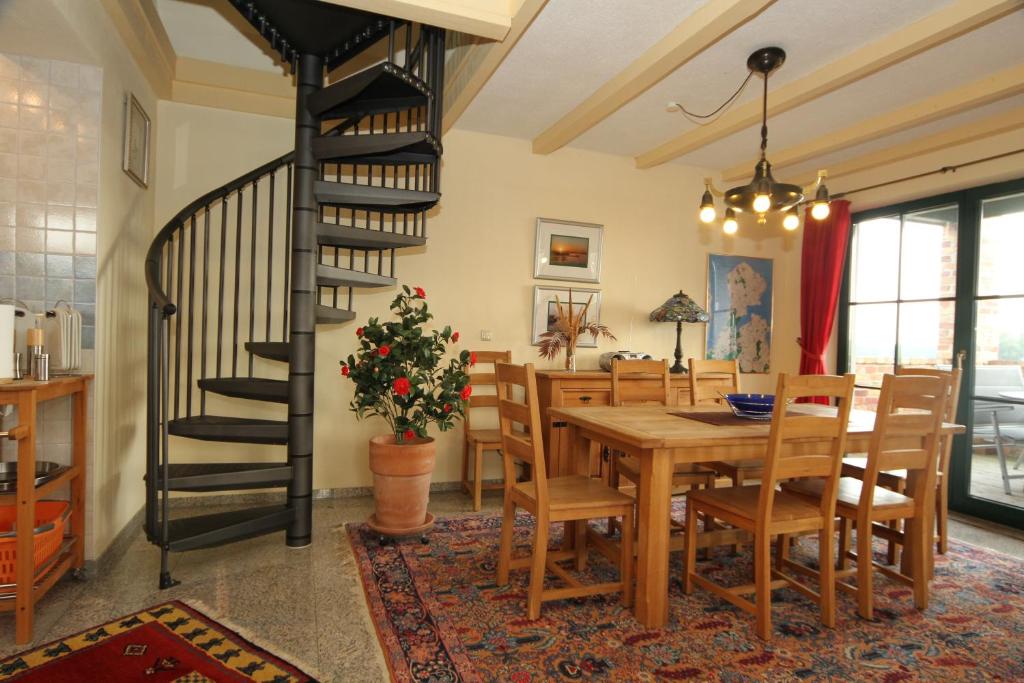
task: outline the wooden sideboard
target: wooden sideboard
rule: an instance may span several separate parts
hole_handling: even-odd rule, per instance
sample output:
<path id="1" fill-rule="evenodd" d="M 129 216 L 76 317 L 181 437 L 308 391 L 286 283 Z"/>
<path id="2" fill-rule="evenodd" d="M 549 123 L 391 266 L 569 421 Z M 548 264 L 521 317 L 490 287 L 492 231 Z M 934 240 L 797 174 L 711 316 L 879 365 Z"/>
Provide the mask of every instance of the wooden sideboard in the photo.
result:
<path id="1" fill-rule="evenodd" d="M 600 370 L 577 371 L 539 370 L 536 372 L 541 416 L 544 426 L 544 438 L 547 449 L 549 475 L 560 471 L 560 465 L 570 457 L 565 424 L 549 417 L 549 408 L 567 407 L 607 406 L 611 404 L 611 373 Z M 677 405 L 688 406 L 690 402 L 689 379 L 685 373 L 671 376 L 672 392 L 670 398 L 674 399 Z M 656 384 L 658 379 L 629 379 L 624 381 Z M 594 462 L 592 469 L 595 473 L 603 466 Z"/>

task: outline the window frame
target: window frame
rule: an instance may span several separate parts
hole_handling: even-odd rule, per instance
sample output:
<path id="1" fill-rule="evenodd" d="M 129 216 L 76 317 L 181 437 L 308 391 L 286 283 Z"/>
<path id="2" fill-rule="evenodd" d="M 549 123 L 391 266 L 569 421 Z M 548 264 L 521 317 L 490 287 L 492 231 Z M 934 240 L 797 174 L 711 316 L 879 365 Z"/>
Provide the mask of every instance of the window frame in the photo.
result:
<path id="1" fill-rule="evenodd" d="M 968 354 L 963 372 L 961 397 L 957 409 L 957 423 L 967 426 L 968 434 L 973 433 L 974 411 L 970 409 L 974 384 L 974 359 L 977 291 L 982 201 L 1024 191 L 1024 177 L 882 206 L 853 213 L 844 262 L 837 313 L 836 337 L 837 345 L 836 367 L 840 374 L 850 371 L 850 354 L 851 310 L 858 305 L 850 303 L 852 254 L 856 224 L 878 218 L 898 216 L 902 225 L 903 215 L 955 204 L 958 212 L 957 236 L 956 283 L 954 298 L 954 325 L 953 354 L 965 348 Z M 955 437 L 948 484 L 950 509 L 1024 529 L 1024 508 L 972 496 L 970 492 L 970 446 L 965 435 Z M 922 300 L 914 298 L 907 303 Z"/>

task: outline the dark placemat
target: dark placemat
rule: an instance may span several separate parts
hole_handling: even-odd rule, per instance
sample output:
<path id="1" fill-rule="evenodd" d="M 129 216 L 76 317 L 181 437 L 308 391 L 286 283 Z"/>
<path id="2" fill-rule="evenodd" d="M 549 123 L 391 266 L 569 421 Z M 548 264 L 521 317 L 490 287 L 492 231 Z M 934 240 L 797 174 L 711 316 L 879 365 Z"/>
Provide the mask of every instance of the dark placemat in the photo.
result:
<path id="1" fill-rule="evenodd" d="M 731 412 L 721 411 L 680 411 L 670 413 L 677 416 L 717 426 L 748 426 L 754 424 L 767 423 L 771 420 L 761 420 L 739 417 Z"/>

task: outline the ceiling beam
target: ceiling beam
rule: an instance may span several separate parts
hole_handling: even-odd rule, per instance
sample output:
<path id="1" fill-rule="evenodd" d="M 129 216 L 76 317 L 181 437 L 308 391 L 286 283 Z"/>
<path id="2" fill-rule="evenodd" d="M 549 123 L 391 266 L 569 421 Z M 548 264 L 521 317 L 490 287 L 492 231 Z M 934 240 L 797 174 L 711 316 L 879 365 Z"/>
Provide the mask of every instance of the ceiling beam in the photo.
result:
<path id="1" fill-rule="evenodd" d="M 769 115 L 781 114 L 955 38 L 1019 9 L 1021 0 L 958 0 L 931 15 L 885 36 L 819 69 L 805 77 L 778 88 L 769 98 Z M 638 168 L 648 168 L 662 164 L 759 123 L 761 119 L 761 103 L 759 99 L 738 106 L 708 125 L 689 131 L 637 157 L 635 161 Z"/>
<path id="2" fill-rule="evenodd" d="M 324 0 L 330 3 L 465 33 L 493 40 L 504 40 L 511 29 L 512 20 L 524 0 Z"/>
<path id="3" fill-rule="evenodd" d="M 932 96 L 891 112 L 883 113 L 841 130 L 828 133 L 817 138 L 771 154 L 770 159 L 774 168 L 782 168 L 811 160 L 826 154 L 844 149 L 995 102 L 1024 92 L 1024 64 L 1001 71 L 960 87 Z M 753 159 L 723 171 L 723 181 L 732 181 L 751 176 L 757 160 Z"/>
<path id="4" fill-rule="evenodd" d="M 677 27 L 571 111 L 533 140 L 533 153 L 549 154 L 566 145 L 611 115 L 715 43 L 762 12 L 775 0 L 712 0 L 680 23 Z"/>
<path id="5" fill-rule="evenodd" d="M 465 60 L 473 60 L 475 67 L 469 66 L 464 61 L 454 68 L 468 74 L 464 83 L 446 84 L 446 88 L 455 87 L 454 91 L 446 91 L 446 105 L 443 117 L 442 134 L 451 128 L 501 64 L 546 4 L 547 0 L 523 0 L 522 4 L 512 20 L 511 27 L 506 37 L 502 42 L 476 43 L 466 46 Z"/>
<path id="6" fill-rule="evenodd" d="M 295 111 L 295 87 L 292 75 L 251 69 L 179 56 L 176 61 L 175 78 L 172 84 L 171 99 L 177 102 L 293 119 Z"/>
<path id="7" fill-rule="evenodd" d="M 830 166 L 828 170 L 829 183 L 836 178 L 864 171 L 877 169 L 886 165 L 985 139 L 1016 130 L 1024 129 L 1024 107 L 1019 107 L 1012 110 L 960 125 L 950 129 L 862 155 Z M 797 180 L 800 185 L 809 185 L 815 181 L 816 175 L 809 174 Z"/>

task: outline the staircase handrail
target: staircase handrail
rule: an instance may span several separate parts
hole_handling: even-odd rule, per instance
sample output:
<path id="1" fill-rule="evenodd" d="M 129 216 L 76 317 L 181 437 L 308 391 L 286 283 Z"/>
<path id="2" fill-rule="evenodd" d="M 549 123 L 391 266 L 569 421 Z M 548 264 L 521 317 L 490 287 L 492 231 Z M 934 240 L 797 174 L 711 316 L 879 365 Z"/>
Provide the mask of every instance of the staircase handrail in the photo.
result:
<path id="1" fill-rule="evenodd" d="M 176 230 L 184 228 L 187 220 L 202 208 L 220 199 L 224 199 L 239 189 L 293 161 L 295 151 L 291 151 L 254 169 L 199 197 L 178 212 L 156 235 L 147 252 L 145 263 L 145 279 L 152 304 L 159 309 L 165 318 L 174 315 L 177 311 L 177 305 L 170 300 L 170 296 L 162 289 L 159 275 L 160 251 Z"/>

